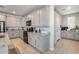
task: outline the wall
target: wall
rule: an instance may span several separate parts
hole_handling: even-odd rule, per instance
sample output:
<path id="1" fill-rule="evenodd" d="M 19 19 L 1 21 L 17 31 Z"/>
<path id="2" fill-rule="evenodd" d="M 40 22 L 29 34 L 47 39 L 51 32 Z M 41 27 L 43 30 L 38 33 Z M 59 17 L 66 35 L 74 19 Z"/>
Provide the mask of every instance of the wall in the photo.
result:
<path id="1" fill-rule="evenodd" d="M 75 19 L 76 23 L 75 23 L 78 27 L 79 25 L 79 13 L 72 13 L 74 14 L 64 15 L 62 18 L 62 23 L 61 21 L 62 25 L 63 26 L 67 26 L 67 18 L 70 16 L 75 16 Z"/>
<path id="2" fill-rule="evenodd" d="M 5 21 L 5 16 L 0 14 L 0 21 Z"/>
<path id="3" fill-rule="evenodd" d="M 8 15 L 6 18 L 6 26 L 9 27 L 18 27 L 16 26 L 20 27 L 21 25 L 21 17 L 16 16 L 12 16 Z"/>
<path id="4" fill-rule="evenodd" d="M 55 44 L 57 40 L 60 39 L 61 39 L 61 28 L 60 27 L 62 19 L 62 17 L 55 9 L 54 13 L 55 25 L 55 32 L 54 30 L 55 34 Z"/>
<path id="5" fill-rule="evenodd" d="M 0 21 L 5 21 L 6 27 L 14 27 L 19 26 L 20 28 L 21 24 L 21 20 L 23 20 L 21 18 L 23 17 L 11 15 L 2 13 L 0 13 Z"/>

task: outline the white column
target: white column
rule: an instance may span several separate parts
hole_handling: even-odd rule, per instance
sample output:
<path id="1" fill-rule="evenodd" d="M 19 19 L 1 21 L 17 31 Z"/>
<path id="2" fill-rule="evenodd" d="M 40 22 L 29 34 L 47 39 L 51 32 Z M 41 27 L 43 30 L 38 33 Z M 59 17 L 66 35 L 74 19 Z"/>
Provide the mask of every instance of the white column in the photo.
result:
<path id="1" fill-rule="evenodd" d="M 49 15 L 50 25 L 50 46 L 49 48 L 52 52 L 54 49 L 54 39 L 55 41 L 54 32 L 54 6 L 52 4 L 49 8 L 49 12 L 50 16 Z"/>

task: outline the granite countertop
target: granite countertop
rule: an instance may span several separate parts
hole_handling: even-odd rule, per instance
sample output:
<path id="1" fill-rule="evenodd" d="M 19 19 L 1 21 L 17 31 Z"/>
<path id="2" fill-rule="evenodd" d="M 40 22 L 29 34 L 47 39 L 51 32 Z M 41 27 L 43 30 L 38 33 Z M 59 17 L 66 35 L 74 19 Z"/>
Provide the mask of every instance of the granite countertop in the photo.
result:
<path id="1" fill-rule="evenodd" d="M 65 30 L 63 31 L 61 32 L 70 32 L 79 34 L 79 30 Z"/>
<path id="2" fill-rule="evenodd" d="M 45 39 L 49 39 L 51 37 L 49 36 L 51 35 L 47 34 L 48 35 L 36 32 L 28 32 L 28 34 L 35 35 L 37 37 L 39 37 Z"/>

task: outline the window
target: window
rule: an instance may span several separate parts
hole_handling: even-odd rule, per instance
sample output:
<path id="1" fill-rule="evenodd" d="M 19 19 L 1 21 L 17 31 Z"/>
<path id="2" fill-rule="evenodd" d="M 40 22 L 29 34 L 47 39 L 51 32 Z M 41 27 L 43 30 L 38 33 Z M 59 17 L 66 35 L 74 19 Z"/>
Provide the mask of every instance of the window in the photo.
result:
<path id="1" fill-rule="evenodd" d="M 75 28 L 75 17 L 73 16 L 69 17 L 68 16 L 67 22 L 68 20 L 68 28 L 70 29 Z"/>

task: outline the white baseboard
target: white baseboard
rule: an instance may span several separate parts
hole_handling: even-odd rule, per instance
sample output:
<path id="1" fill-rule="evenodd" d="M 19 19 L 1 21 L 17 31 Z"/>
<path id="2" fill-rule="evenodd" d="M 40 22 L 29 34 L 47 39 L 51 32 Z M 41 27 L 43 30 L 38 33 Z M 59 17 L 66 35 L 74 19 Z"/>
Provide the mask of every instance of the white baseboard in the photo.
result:
<path id="1" fill-rule="evenodd" d="M 50 48 L 49 47 L 50 51 L 54 51 L 54 48 Z"/>

